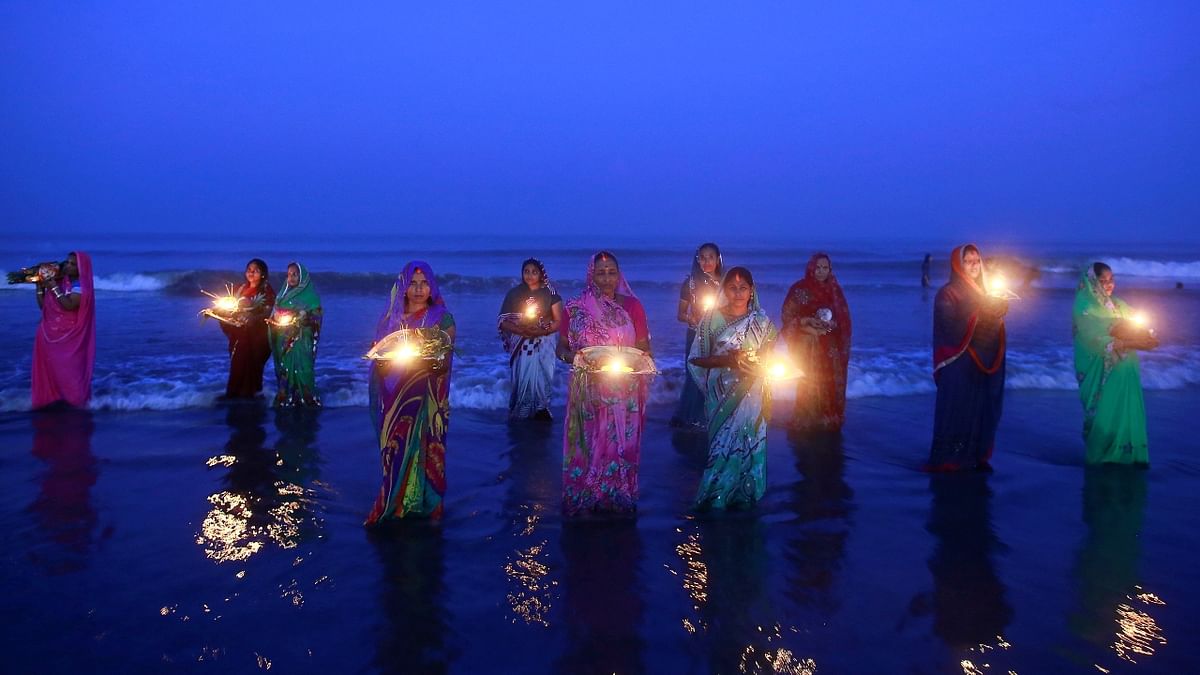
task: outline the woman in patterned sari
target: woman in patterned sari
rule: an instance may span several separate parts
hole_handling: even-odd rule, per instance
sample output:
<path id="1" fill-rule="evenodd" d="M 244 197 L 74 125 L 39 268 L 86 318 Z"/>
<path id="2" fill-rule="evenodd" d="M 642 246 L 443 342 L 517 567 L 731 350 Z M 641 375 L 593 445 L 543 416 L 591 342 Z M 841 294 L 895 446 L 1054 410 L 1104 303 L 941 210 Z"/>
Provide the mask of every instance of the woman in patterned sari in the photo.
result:
<path id="1" fill-rule="evenodd" d="M 1086 463 L 1148 464 L 1148 449 L 1145 411 L 1137 350 L 1155 349 L 1158 340 L 1142 330 L 1125 331 L 1124 321 L 1135 316 L 1128 304 L 1112 295 L 1115 283 L 1111 267 L 1098 261 L 1087 268 L 1080 279 L 1073 307 L 1074 362 L 1084 413 L 1083 433 L 1086 445 Z"/>
<path id="2" fill-rule="evenodd" d="M 246 283 L 238 287 L 234 294 L 238 299 L 238 316 L 244 320 L 239 326 L 223 322 L 218 324 L 228 339 L 230 367 L 224 398 L 252 398 L 262 392 L 264 366 L 271 354 L 271 348 L 266 319 L 272 312 L 276 299 L 276 294 L 268 279 L 268 268 L 263 260 L 255 258 L 248 263 L 245 270 Z"/>
<path id="3" fill-rule="evenodd" d="M 777 335 L 776 328 L 760 306 L 751 273 L 741 266 L 728 270 L 722 285 L 722 299 L 718 308 L 706 312 L 701 319 L 689 362 L 693 377 L 704 386 L 710 448 L 708 460 L 693 506 L 699 510 L 747 507 L 756 503 L 765 493 L 767 425 L 770 413 L 770 391 L 759 372 L 757 355 L 769 353 Z"/>
<path id="4" fill-rule="evenodd" d="M 715 306 L 721 291 L 720 283 L 723 267 L 722 257 L 718 245 L 710 242 L 701 245 L 697 250 L 692 263 L 691 271 L 681 285 L 676 318 L 688 326 L 683 353 L 686 362 L 692 348 L 698 323 L 705 312 Z M 685 362 L 684 377 L 679 403 L 671 420 L 671 426 L 680 428 L 702 430 L 706 425 L 704 408 L 706 396 L 691 375 Z"/>
<path id="5" fill-rule="evenodd" d="M 640 448 L 648 386 L 644 376 L 598 377 L 574 369 L 570 381 L 564 437 L 563 479 L 563 511 L 568 515 L 609 512 L 631 513 L 636 510 Z M 566 304 L 567 318 L 562 323 L 557 353 L 566 363 L 573 363 L 576 352 L 586 347 L 601 346 L 632 346 L 650 353 L 650 337 L 643 308 L 621 273 L 616 258 L 608 251 L 600 251 L 589 263 L 584 291 Z"/>
<path id="6" fill-rule="evenodd" d="M 792 428 L 801 431 L 839 431 L 844 423 L 845 413 L 847 375 L 851 340 L 851 318 L 845 297 L 838 281 L 832 272 L 830 257 L 824 253 L 815 253 L 808 263 L 804 277 L 789 289 L 782 310 L 782 334 L 796 362 L 807 374 L 797 382 L 795 406 Z"/>
<path id="7" fill-rule="evenodd" d="M 555 365 L 557 339 L 553 336 L 559 331 L 563 303 L 550 284 L 543 263 L 531 257 L 522 264 L 523 283 L 510 290 L 503 301 L 498 318 L 498 330 L 509 359 L 512 386 L 509 404 L 509 419 L 523 419 L 532 418 L 550 420 L 549 405 Z"/>
<path id="8" fill-rule="evenodd" d="M 996 430 L 1001 416 L 1005 378 L 1005 330 L 1003 318 L 1009 308 L 1007 300 L 990 296 L 986 291 L 986 277 L 980 251 L 975 245 L 969 244 L 954 249 L 951 258 L 951 279 L 939 291 L 935 300 L 933 334 L 934 376 L 937 388 L 933 436 L 929 460 L 925 467 L 927 471 L 989 470 Z"/>
<path id="9" fill-rule="evenodd" d="M 447 353 L 442 363 L 417 359 L 400 366 L 382 362 L 372 362 L 370 377 L 370 408 L 377 430 L 383 477 L 381 488 L 365 524 L 371 526 L 412 517 L 438 517 L 442 516 L 445 488 L 445 446 L 449 414 L 449 395 L 452 355 Z M 376 326 L 376 342 L 399 329 L 441 328 L 453 342 L 456 322 L 448 311 L 432 269 L 424 261 L 412 261 L 404 267 L 393 287 L 388 307 Z"/>
<path id="10" fill-rule="evenodd" d="M 308 270 L 298 262 L 291 262 L 287 269 L 287 285 L 277 297 L 270 321 L 270 340 L 277 381 L 277 391 L 274 403 L 280 407 L 307 406 L 317 407 L 321 405 L 315 385 L 314 366 L 323 314 L 320 299 L 311 281 Z"/>

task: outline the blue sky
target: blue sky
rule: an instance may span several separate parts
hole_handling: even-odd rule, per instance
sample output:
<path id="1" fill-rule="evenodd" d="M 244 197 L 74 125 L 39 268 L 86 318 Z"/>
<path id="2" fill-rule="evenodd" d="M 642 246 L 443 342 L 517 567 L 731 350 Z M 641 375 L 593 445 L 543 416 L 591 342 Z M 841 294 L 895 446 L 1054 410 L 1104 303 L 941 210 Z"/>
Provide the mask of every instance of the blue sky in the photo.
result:
<path id="1" fill-rule="evenodd" d="M 240 233 L 349 236 L 531 233 L 708 236 L 820 232 L 853 238 L 927 237 L 1118 238 L 1167 240 L 1200 230 L 1200 3 L 336 3 L 103 3 L 7 3 L 0 7 L 0 162 L 0 223 L 8 233 Z"/>

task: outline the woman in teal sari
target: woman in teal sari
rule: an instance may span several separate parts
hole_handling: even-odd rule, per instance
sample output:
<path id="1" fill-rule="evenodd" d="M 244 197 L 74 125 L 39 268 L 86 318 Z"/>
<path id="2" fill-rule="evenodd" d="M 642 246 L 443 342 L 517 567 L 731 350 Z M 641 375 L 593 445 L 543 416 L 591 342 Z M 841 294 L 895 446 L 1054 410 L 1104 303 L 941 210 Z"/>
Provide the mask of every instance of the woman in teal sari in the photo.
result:
<path id="1" fill-rule="evenodd" d="M 1158 340 L 1143 329 L 1138 329 L 1129 321 L 1134 315 L 1128 304 L 1112 295 L 1115 283 L 1111 267 L 1098 261 L 1085 270 L 1078 286 L 1073 309 L 1074 362 L 1084 413 L 1083 433 L 1086 445 L 1086 463 L 1091 464 L 1148 464 L 1146 420 L 1137 350 L 1150 350 L 1158 346 Z"/>
<path id="2" fill-rule="evenodd" d="M 742 266 L 728 271 L 722 283 L 722 299 L 718 307 L 705 313 L 699 323 L 689 362 L 690 373 L 705 392 L 705 407 L 710 445 L 708 460 L 694 504 L 697 509 L 720 509 L 752 505 L 764 495 L 766 483 L 766 438 L 770 407 L 770 391 L 758 373 L 757 354 L 767 354 L 776 339 L 777 329 L 760 306 L 751 273 Z"/>
<path id="3" fill-rule="evenodd" d="M 322 318 L 322 309 L 320 299 L 311 281 L 308 270 L 297 262 L 291 262 L 287 269 L 287 285 L 277 297 L 274 309 L 268 322 L 270 326 L 270 341 L 278 386 L 274 404 L 279 407 L 310 406 L 321 406 L 315 386 L 314 366 Z"/>

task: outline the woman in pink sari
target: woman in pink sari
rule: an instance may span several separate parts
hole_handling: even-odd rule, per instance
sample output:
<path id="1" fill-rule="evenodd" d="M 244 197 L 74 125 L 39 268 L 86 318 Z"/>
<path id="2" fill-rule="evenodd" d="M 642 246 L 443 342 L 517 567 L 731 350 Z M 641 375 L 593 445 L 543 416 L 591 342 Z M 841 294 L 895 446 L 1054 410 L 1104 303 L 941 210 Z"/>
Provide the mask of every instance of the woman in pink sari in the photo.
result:
<path id="1" fill-rule="evenodd" d="M 85 252 L 71 252 L 56 277 L 41 277 L 37 285 L 37 302 L 43 313 L 35 341 L 32 366 L 32 407 L 38 409 L 60 402 L 79 407 L 85 407 L 91 397 L 91 383 L 95 358 L 95 317 L 93 276 L 90 256 Z"/>
<path id="2" fill-rule="evenodd" d="M 636 510 L 640 446 L 648 389 L 645 377 L 596 378 L 573 370 L 569 387 L 564 439 L 563 478 L 563 511 L 568 515 L 609 512 L 630 513 Z M 633 346 L 650 353 L 650 338 L 644 309 L 621 274 L 615 256 L 605 250 L 593 256 L 587 272 L 585 288 L 580 296 L 566 303 L 566 320 L 561 323 L 557 356 L 567 363 L 573 363 L 576 351 L 593 346 Z"/>

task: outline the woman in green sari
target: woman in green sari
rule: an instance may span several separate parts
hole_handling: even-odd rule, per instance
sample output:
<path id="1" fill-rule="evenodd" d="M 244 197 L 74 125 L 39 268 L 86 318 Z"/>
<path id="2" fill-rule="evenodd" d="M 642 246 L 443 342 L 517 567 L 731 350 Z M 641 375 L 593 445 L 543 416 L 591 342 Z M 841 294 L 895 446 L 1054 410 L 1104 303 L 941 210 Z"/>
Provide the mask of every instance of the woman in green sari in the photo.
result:
<path id="1" fill-rule="evenodd" d="M 277 297 L 274 309 L 268 322 L 270 327 L 270 341 L 278 386 L 274 404 L 279 407 L 308 406 L 321 406 L 315 386 L 314 366 L 322 318 L 322 309 L 320 299 L 312 283 L 307 269 L 297 262 L 291 262 L 287 269 L 287 285 Z"/>
<path id="2" fill-rule="evenodd" d="M 1086 444 L 1086 463 L 1148 464 L 1146 420 L 1137 350 L 1148 350 L 1156 348 L 1159 342 L 1152 334 L 1131 324 L 1134 314 L 1125 301 L 1112 296 L 1115 284 L 1111 267 L 1098 261 L 1085 270 L 1078 286 L 1073 309 L 1074 362 L 1084 413 L 1083 433 Z"/>
<path id="3" fill-rule="evenodd" d="M 700 320 L 689 360 L 690 373 L 705 392 L 705 409 L 710 446 L 708 461 L 693 506 L 699 510 L 750 507 L 764 495 L 766 484 L 766 449 L 767 427 L 770 411 L 770 390 L 764 383 L 757 355 L 768 352 L 776 339 L 777 329 L 760 306 L 751 273 L 743 267 L 734 267 L 727 272 L 722 283 L 722 300 L 717 308 L 707 311 Z"/>

